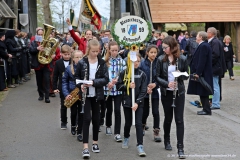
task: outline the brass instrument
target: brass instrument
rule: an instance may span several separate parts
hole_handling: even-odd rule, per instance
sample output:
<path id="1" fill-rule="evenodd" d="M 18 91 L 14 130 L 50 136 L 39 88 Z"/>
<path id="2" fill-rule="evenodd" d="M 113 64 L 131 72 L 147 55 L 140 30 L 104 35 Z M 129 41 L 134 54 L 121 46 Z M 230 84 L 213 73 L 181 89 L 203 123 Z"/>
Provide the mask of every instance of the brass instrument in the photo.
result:
<path id="1" fill-rule="evenodd" d="M 47 24 L 43 24 L 44 28 L 43 42 L 42 40 L 41 44 L 44 48 L 44 50 L 43 51 L 39 51 L 38 55 L 38 59 L 39 63 L 44 64 L 49 64 L 52 60 L 52 55 L 54 55 L 56 51 L 56 50 L 60 43 L 57 39 L 53 38 L 50 38 L 50 35 L 55 27 L 52 26 Z"/>
<path id="2" fill-rule="evenodd" d="M 78 50 L 78 46 L 79 47 L 77 43 L 75 42 L 74 42 L 71 47 L 75 50 Z"/>
<path id="3" fill-rule="evenodd" d="M 65 107 L 70 108 L 77 100 L 81 100 L 80 99 L 78 92 L 79 94 L 79 88 L 77 87 L 69 94 L 73 97 L 70 99 L 65 99 L 64 102 L 64 106 L 67 106 Z"/>

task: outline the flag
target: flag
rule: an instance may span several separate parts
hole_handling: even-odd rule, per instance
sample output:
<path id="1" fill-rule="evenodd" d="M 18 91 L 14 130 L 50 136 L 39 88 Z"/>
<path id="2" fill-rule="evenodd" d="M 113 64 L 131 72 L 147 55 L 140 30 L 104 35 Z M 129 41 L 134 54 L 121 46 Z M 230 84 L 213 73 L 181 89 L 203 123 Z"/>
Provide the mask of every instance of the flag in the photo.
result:
<path id="1" fill-rule="evenodd" d="M 76 19 L 75 14 L 73 9 L 70 9 L 70 21 L 74 30 L 76 30 L 78 27 L 78 23 Z"/>
<path id="2" fill-rule="evenodd" d="M 80 9 L 80 13 L 79 17 L 81 21 L 82 22 L 86 24 L 91 24 L 95 26 L 98 30 L 100 30 L 102 26 L 101 16 L 94 4 L 92 0 L 82 0 L 81 8 Z"/>

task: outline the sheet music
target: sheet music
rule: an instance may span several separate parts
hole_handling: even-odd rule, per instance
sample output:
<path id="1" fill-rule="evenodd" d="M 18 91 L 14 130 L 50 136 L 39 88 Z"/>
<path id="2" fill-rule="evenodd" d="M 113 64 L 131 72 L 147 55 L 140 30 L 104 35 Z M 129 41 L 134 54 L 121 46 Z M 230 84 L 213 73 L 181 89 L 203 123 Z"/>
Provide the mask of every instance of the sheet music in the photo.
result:
<path id="1" fill-rule="evenodd" d="M 85 84 L 92 84 L 94 82 L 90 80 L 91 81 L 87 80 L 82 80 L 76 79 L 76 84 L 82 83 Z"/>
<path id="2" fill-rule="evenodd" d="M 188 78 L 189 74 L 186 72 L 172 72 L 172 73 L 174 77 L 178 77 L 182 75 L 187 76 Z"/>

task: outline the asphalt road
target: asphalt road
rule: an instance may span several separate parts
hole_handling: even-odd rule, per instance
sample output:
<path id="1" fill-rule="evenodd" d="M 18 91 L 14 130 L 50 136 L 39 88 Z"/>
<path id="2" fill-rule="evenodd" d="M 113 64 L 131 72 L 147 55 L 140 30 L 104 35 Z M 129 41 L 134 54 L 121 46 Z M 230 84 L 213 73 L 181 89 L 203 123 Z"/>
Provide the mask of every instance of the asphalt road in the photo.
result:
<path id="1" fill-rule="evenodd" d="M 60 101 L 59 97 L 51 98 L 51 103 L 49 104 L 37 100 L 38 96 L 36 88 L 35 78 L 34 74 L 32 80 L 16 88 L 11 90 L 0 106 L 0 159 L 7 160 L 73 160 L 82 159 L 82 144 L 76 140 L 76 136 L 72 136 L 70 132 L 70 125 L 68 122 L 68 130 L 60 130 Z M 221 110 L 214 110 L 212 116 L 199 116 L 195 114 L 199 109 L 189 103 L 189 101 L 200 99 L 196 96 L 186 96 L 185 113 L 185 136 L 184 138 L 185 146 L 184 150 L 189 160 L 207 159 L 226 160 L 240 160 L 240 96 L 239 91 L 240 77 L 236 77 L 236 81 L 230 81 L 227 77 L 223 79 L 223 100 L 221 103 Z M 144 137 L 144 147 L 148 157 L 142 158 L 137 157 L 135 129 L 136 128 L 132 127 L 130 141 L 130 145 L 129 149 L 122 149 L 121 144 L 114 141 L 112 136 L 105 136 L 105 126 L 101 127 L 103 131 L 99 133 L 99 141 L 100 153 L 94 153 L 90 152 L 92 160 L 133 160 L 137 159 L 150 160 L 168 160 L 177 159 L 176 136 L 175 123 L 172 124 L 171 139 L 171 143 L 173 147 L 173 151 L 165 151 L 163 142 L 159 143 L 153 142 L 153 133 L 151 128 L 152 124 L 152 114 L 148 121 L 149 129 Z M 162 105 L 160 105 L 161 129 L 164 115 Z M 123 133 L 124 116 L 122 113 L 122 128 L 121 133 Z M 92 135 L 90 131 L 90 141 Z M 160 134 L 163 135 L 163 130 Z"/>

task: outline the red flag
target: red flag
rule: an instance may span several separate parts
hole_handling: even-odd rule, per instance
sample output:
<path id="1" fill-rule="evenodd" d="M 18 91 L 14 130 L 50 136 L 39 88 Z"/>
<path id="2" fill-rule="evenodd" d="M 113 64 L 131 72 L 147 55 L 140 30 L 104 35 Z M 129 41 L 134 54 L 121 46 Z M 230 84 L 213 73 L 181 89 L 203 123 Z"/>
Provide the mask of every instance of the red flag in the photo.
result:
<path id="1" fill-rule="evenodd" d="M 95 27 L 99 30 L 100 30 L 102 26 L 101 15 L 100 17 L 99 13 L 95 13 L 92 17 L 92 19 L 91 24 L 95 25 Z"/>

